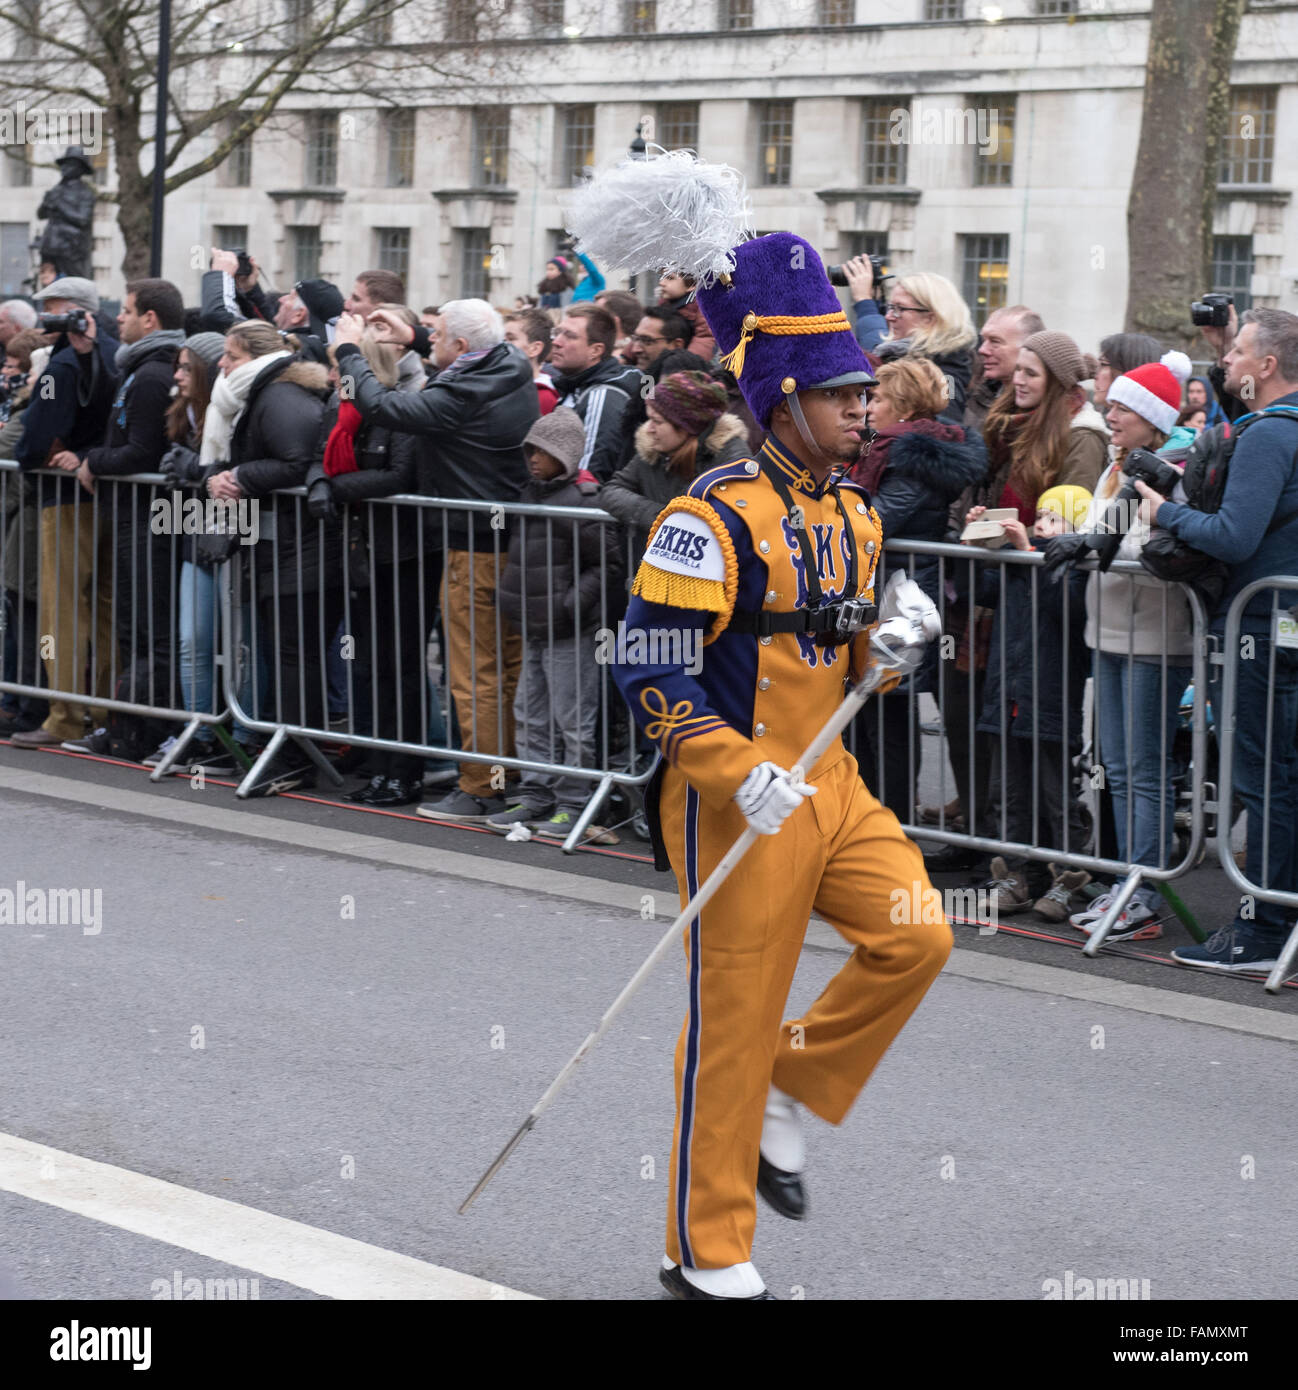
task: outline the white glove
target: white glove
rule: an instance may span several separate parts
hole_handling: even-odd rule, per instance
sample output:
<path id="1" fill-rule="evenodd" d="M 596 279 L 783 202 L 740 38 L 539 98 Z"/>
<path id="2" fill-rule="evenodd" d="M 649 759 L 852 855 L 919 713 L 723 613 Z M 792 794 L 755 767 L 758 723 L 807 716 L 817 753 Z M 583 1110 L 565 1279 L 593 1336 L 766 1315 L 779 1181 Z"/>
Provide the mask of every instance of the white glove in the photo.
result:
<path id="1" fill-rule="evenodd" d="M 816 794 L 817 789 L 768 760 L 760 764 L 751 771 L 733 798 L 753 830 L 760 834 L 771 835 L 778 833 L 784 821 L 802 802 L 805 797 Z"/>
<path id="2" fill-rule="evenodd" d="M 897 570 L 890 576 L 885 589 L 883 602 L 879 611 L 880 625 L 886 624 L 893 618 L 905 618 L 918 630 L 913 640 L 923 643 L 937 638 L 942 632 L 941 619 L 936 607 L 915 581 L 908 578 L 905 570 Z"/>

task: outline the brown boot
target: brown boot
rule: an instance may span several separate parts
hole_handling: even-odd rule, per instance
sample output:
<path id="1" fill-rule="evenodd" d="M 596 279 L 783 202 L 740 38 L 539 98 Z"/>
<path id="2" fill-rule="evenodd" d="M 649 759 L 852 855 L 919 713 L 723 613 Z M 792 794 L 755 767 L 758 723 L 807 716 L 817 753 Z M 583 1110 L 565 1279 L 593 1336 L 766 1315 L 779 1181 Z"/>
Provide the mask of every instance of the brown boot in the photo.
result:
<path id="1" fill-rule="evenodd" d="M 988 907 L 994 921 L 997 916 L 1025 910 L 1032 902 L 1024 870 L 1020 869 L 1011 873 L 1003 857 L 997 856 L 991 860 L 991 877 L 986 886 L 989 896 Z"/>
<path id="2" fill-rule="evenodd" d="M 1053 863 L 1049 865 L 1053 880 L 1051 888 L 1034 903 L 1034 911 L 1048 920 L 1054 922 L 1063 922 L 1069 915 L 1069 898 L 1091 880 L 1090 874 L 1083 870 L 1060 870 Z"/>

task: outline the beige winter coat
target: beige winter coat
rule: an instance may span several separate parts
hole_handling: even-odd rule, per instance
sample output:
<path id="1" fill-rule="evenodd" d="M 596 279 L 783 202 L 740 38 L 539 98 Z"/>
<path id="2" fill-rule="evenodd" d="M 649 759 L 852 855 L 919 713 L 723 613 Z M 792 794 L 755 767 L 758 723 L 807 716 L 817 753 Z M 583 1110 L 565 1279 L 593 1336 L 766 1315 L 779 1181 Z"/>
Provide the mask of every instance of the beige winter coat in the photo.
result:
<path id="1" fill-rule="evenodd" d="M 1110 573 L 1090 575 L 1086 592 L 1086 644 L 1093 649 L 1121 656 L 1158 657 L 1164 654 L 1179 664 L 1189 664 L 1193 651 L 1193 628 L 1189 604 L 1181 588 L 1152 578 L 1143 572 L 1139 575 Z M 1112 499 L 1101 496 L 1117 465 L 1110 463 L 1098 481 L 1088 513 L 1079 531 L 1098 531 L 1098 520 Z M 1137 519 L 1121 540 L 1116 559 L 1136 561 L 1151 532 L 1148 525 Z M 1171 500 L 1185 501 L 1183 489 L 1178 485 Z"/>

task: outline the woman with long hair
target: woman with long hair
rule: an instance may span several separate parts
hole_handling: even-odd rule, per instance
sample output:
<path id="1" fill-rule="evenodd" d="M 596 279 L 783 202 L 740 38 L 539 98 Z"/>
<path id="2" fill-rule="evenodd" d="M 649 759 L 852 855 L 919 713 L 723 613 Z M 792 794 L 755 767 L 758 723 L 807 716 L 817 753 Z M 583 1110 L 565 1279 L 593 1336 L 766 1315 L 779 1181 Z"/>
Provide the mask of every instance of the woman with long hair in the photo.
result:
<path id="1" fill-rule="evenodd" d="M 989 465 L 983 480 L 960 496 L 951 511 L 957 530 L 988 508 L 1014 508 L 1025 529 L 1035 525 L 1038 497 L 1055 486 L 1074 484 L 1092 492 L 1107 461 L 1107 429 L 1080 385 L 1095 374 L 1097 363 L 1062 332 L 1044 331 L 1030 335 L 1021 345 L 1010 385 L 999 392 L 984 421 L 983 434 Z M 947 571 L 952 585 L 947 611 L 947 631 L 957 645 L 955 669 L 939 687 L 939 697 L 962 814 L 968 833 L 992 833 L 997 821 L 988 802 L 993 744 L 990 734 L 969 731 L 983 705 L 992 614 L 976 607 L 976 596 L 970 589 L 970 567 L 956 564 Z M 928 867 L 939 870 L 973 869 L 982 859 L 976 852 L 951 847 L 926 856 Z"/>
<path id="2" fill-rule="evenodd" d="M 939 418 L 958 425 L 962 422 L 965 398 L 973 369 L 977 334 L 968 307 L 953 283 L 945 277 L 932 272 L 917 272 L 895 279 L 885 314 L 889 332 L 875 347 L 874 355 L 880 363 L 911 355 L 927 358 L 939 368 L 947 380 L 947 398 Z"/>

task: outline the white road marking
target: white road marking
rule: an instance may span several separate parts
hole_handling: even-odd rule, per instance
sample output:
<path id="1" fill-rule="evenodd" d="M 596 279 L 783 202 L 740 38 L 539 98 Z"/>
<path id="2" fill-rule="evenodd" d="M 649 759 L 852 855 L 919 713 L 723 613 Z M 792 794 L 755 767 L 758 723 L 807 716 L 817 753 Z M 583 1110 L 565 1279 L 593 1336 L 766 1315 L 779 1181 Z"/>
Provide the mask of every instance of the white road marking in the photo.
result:
<path id="1" fill-rule="evenodd" d="M 0 1189 L 335 1299 L 523 1300 L 534 1296 L 353 1239 L 131 1171 L 0 1133 Z"/>

